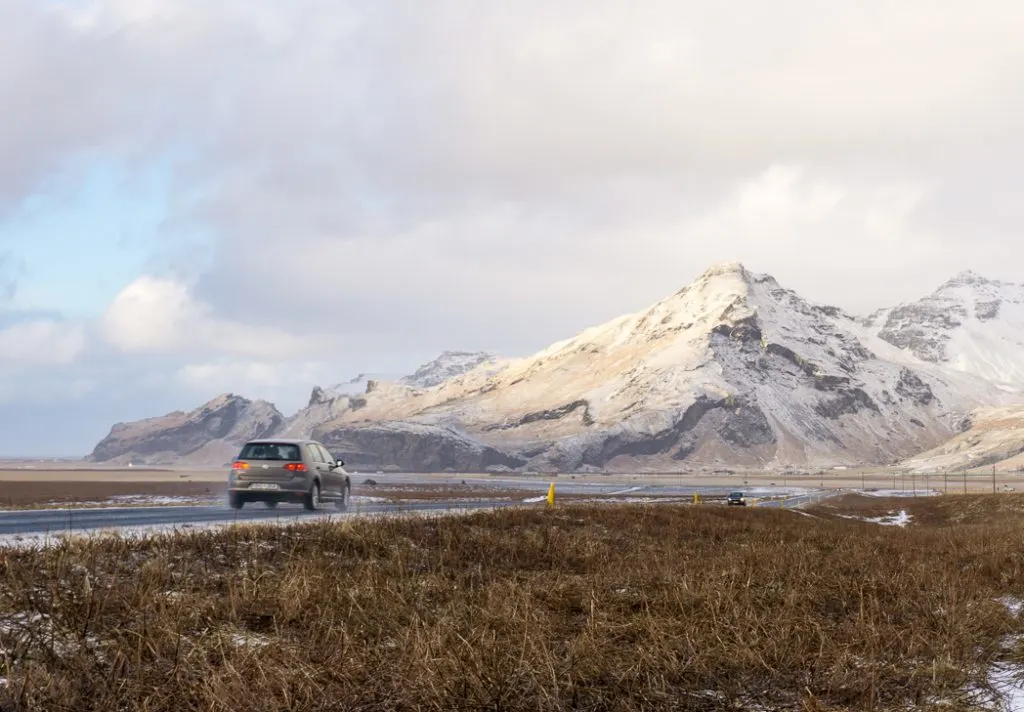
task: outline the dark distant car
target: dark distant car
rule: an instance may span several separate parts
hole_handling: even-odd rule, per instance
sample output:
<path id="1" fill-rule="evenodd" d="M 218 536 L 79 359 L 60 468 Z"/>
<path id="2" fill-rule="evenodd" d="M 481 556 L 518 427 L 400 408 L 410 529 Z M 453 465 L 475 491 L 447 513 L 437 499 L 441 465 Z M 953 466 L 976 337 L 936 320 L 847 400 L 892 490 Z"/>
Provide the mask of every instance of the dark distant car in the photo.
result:
<path id="1" fill-rule="evenodd" d="M 743 492 L 730 492 L 727 498 L 727 504 L 730 506 L 746 506 L 746 499 Z"/>
<path id="2" fill-rule="evenodd" d="M 322 501 L 333 502 L 339 510 L 347 509 L 351 492 L 351 482 L 342 460 L 336 460 L 321 443 L 311 440 L 285 439 L 260 439 L 247 442 L 231 465 L 228 487 L 229 503 L 232 508 L 240 509 L 248 502 L 262 501 L 271 509 L 283 501 L 301 502 L 307 510 L 316 510 Z"/>

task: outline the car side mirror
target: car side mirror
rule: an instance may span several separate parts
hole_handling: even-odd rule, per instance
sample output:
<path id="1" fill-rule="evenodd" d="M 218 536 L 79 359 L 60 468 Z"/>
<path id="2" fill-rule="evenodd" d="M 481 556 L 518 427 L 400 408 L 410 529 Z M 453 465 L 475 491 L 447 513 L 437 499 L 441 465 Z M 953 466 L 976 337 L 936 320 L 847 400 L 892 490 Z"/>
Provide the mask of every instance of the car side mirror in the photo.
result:
<path id="1" fill-rule="evenodd" d="M 339 458 L 336 462 L 336 466 L 339 467 L 344 467 L 344 461 L 340 459 Z"/>

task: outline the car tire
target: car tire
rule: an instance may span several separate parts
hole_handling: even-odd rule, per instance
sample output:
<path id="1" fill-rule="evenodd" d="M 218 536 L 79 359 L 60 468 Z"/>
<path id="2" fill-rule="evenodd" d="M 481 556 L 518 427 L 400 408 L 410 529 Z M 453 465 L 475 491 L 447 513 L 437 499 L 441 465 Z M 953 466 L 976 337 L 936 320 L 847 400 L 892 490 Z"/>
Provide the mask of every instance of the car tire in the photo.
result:
<path id="1" fill-rule="evenodd" d="M 245 501 L 240 494 L 231 493 L 229 496 L 229 504 L 230 508 L 237 510 L 243 508 Z"/>
<path id="2" fill-rule="evenodd" d="M 275 509 L 278 505 L 278 501 L 274 500 L 267 500 L 265 503 L 266 508 L 271 509 Z"/>
<path id="3" fill-rule="evenodd" d="M 342 495 L 339 499 L 335 500 L 335 506 L 340 511 L 346 511 L 349 506 L 349 501 L 351 493 L 350 490 L 350 486 L 345 485 L 342 490 Z"/>
<path id="4" fill-rule="evenodd" d="M 320 500 L 320 486 L 318 482 L 314 482 L 311 487 L 308 493 L 304 496 L 303 503 L 304 508 L 309 511 L 315 511 L 318 507 Z"/>

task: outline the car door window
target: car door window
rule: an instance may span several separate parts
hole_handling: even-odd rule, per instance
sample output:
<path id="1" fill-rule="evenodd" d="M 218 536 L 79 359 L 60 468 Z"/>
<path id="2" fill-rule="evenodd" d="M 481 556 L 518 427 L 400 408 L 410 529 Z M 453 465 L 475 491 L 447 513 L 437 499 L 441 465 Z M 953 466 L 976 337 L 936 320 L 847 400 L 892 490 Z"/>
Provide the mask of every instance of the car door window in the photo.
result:
<path id="1" fill-rule="evenodd" d="M 314 464 L 322 464 L 324 461 L 320 452 L 319 448 L 314 444 L 310 444 L 308 448 L 312 460 Z"/>
<path id="2" fill-rule="evenodd" d="M 317 445 L 317 448 L 320 452 L 324 462 L 328 464 L 334 464 L 334 458 L 330 454 L 323 446 Z"/>

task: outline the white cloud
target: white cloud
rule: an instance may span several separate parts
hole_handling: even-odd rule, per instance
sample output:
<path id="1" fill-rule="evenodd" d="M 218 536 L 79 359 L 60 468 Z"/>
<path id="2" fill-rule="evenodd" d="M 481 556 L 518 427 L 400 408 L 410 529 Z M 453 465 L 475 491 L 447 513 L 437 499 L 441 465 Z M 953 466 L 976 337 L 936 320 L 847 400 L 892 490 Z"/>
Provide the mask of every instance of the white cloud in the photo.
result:
<path id="1" fill-rule="evenodd" d="M 45 320 L 16 323 L 0 330 L 0 361 L 37 366 L 50 367 L 71 364 L 84 350 L 86 343 L 85 333 L 82 325 Z"/>
<path id="2" fill-rule="evenodd" d="M 102 318 L 102 330 L 109 343 L 124 352 L 150 353 L 199 352 L 275 358 L 288 358 L 302 352 L 304 345 L 301 339 L 280 329 L 260 324 L 247 324 L 216 318 L 210 306 L 192 298 L 186 286 L 173 280 L 143 276 L 126 286 L 116 297 Z"/>

